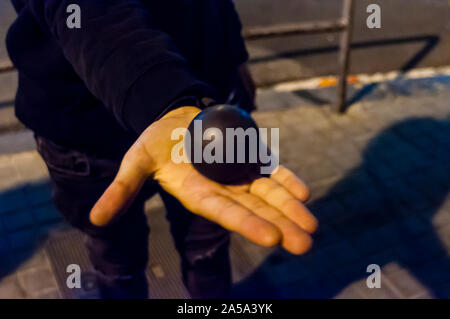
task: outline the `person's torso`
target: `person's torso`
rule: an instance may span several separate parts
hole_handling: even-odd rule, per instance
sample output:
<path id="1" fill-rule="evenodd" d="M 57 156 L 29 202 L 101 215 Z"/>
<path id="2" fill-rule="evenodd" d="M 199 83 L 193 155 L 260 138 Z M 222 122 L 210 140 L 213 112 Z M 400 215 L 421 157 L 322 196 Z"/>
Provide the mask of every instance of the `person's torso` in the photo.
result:
<path id="1" fill-rule="evenodd" d="M 11 0 L 18 11 L 18 18 L 9 31 L 7 39 L 8 51 L 19 73 L 19 86 L 16 98 L 16 114 L 20 120 L 38 134 L 65 145 L 83 150 L 94 151 L 103 155 L 120 157 L 137 136 L 124 130 L 98 99 L 91 94 L 65 57 L 61 48 L 55 39 L 44 32 L 27 6 L 27 0 Z M 196 76 L 211 85 L 219 92 L 225 92 L 230 89 L 230 84 L 237 68 L 233 60 L 228 58 L 233 50 L 226 28 L 227 0 L 167 0 L 161 1 L 141 0 L 160 30 L 170 35 L 179 51 L 188 61 Z"/>

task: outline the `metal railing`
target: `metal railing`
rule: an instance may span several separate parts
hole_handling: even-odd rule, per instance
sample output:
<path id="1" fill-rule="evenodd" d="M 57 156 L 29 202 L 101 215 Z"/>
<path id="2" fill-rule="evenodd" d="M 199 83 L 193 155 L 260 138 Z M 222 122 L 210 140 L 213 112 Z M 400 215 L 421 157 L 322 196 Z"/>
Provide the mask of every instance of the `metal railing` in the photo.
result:
<path id="1" fill-rule="evenodd" d="M 337 89 L 337 101 L 334 107 L 337 112 L 345 112 L 347 101 L 347 79 L 350 62 L 350 44 L 351 40 L 354 14 L 354 0 L 344 0 L 341 19 L 334 21 L 327 21 L 287 24 L 263 27 L 255 27 L 243 31 L 244 38 L 249 41 L 254 40 L 267 39 L 275 37 L 281 37 L 297 35 L 318 34 L 322 33 L 341 32 L 341 36 L 339 48 L 339 79 Z"/>
<path id="2" fill-rule="evenodd" d="M 350 44 L 352 33 L 354 6 L 354 0 L 344 0 L 342 18 L 336 21 L 328 21 L 288 24 L 263 27 L 254 27 L 243 31 L 244 38 L 249 41 L 254 40 L 297 35 L 315 34 L 337 32 L 342 32 L 339 48 L 339 79 L 337 89 L 337 102 L 335 106 L 336 111 L 340 112 L 344 112 L 346 107 L 347 89 L 347 79 L 350 62 Z M 0 64 L 0 74 L 12 71 L 15 69 L 9 60 Z"/>

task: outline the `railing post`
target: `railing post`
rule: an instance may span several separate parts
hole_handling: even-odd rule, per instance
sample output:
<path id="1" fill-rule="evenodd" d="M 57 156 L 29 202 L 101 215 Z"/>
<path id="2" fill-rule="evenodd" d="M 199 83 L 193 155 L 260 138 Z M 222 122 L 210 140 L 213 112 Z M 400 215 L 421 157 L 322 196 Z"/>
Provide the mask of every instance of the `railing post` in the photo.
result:
<path id="1" fill-rule="evenodd" d="M 337 112 L 342 113 L 345 111 L 347 104 L 347 77 L 349 69 L 350 61 L 350 49 L 352 34 L 354 14 L 354 0 L 344 0 L 343 9 L 343 19 L 346 26 L 345 30 L 342 32 L 340 41 L 339 62 L 339 81 L 337 89 L 337 103 L 335 107 Z"/>

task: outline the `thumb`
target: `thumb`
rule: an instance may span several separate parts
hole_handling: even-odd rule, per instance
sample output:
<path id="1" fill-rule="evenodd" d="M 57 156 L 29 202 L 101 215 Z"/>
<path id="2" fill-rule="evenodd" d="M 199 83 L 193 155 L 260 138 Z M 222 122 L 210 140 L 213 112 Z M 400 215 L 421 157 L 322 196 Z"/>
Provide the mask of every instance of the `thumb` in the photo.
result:
<path id="1" fill-rule="evenodd" d="M 146 169 L 141 164 L 146 162 L 148 167 L 152 162 L 148 160 L 148 156 L 143 154 L 139 154 L 139 150 L 132 148 L 125 156 L 121 164 L 118 172 L 114 180 L 99 199 L 91 210 L 90 215 L 90 221 L 97 226 L 105 226 L 122 213 L 130 206 L 142 187 L 144 183 L 151 173 L 151 170 Z"/>

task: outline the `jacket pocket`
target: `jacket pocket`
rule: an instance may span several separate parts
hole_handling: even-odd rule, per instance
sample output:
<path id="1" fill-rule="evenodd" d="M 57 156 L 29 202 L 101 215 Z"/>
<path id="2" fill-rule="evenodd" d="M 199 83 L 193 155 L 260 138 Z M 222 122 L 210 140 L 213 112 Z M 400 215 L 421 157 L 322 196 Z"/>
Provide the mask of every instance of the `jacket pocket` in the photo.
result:
<path id="1" fill-rule="evenodd" d="M 69 177 L 71 176 L 82 177 L 89 176 L 91 172 L 91 166 L 89 162 L 88 157 L 84 154 L 75 150 L 73 150 L 57 144 L 39 136 L 35 136 L 38 151 L 46 163 L 50 173 L 58 173 Z"/>

